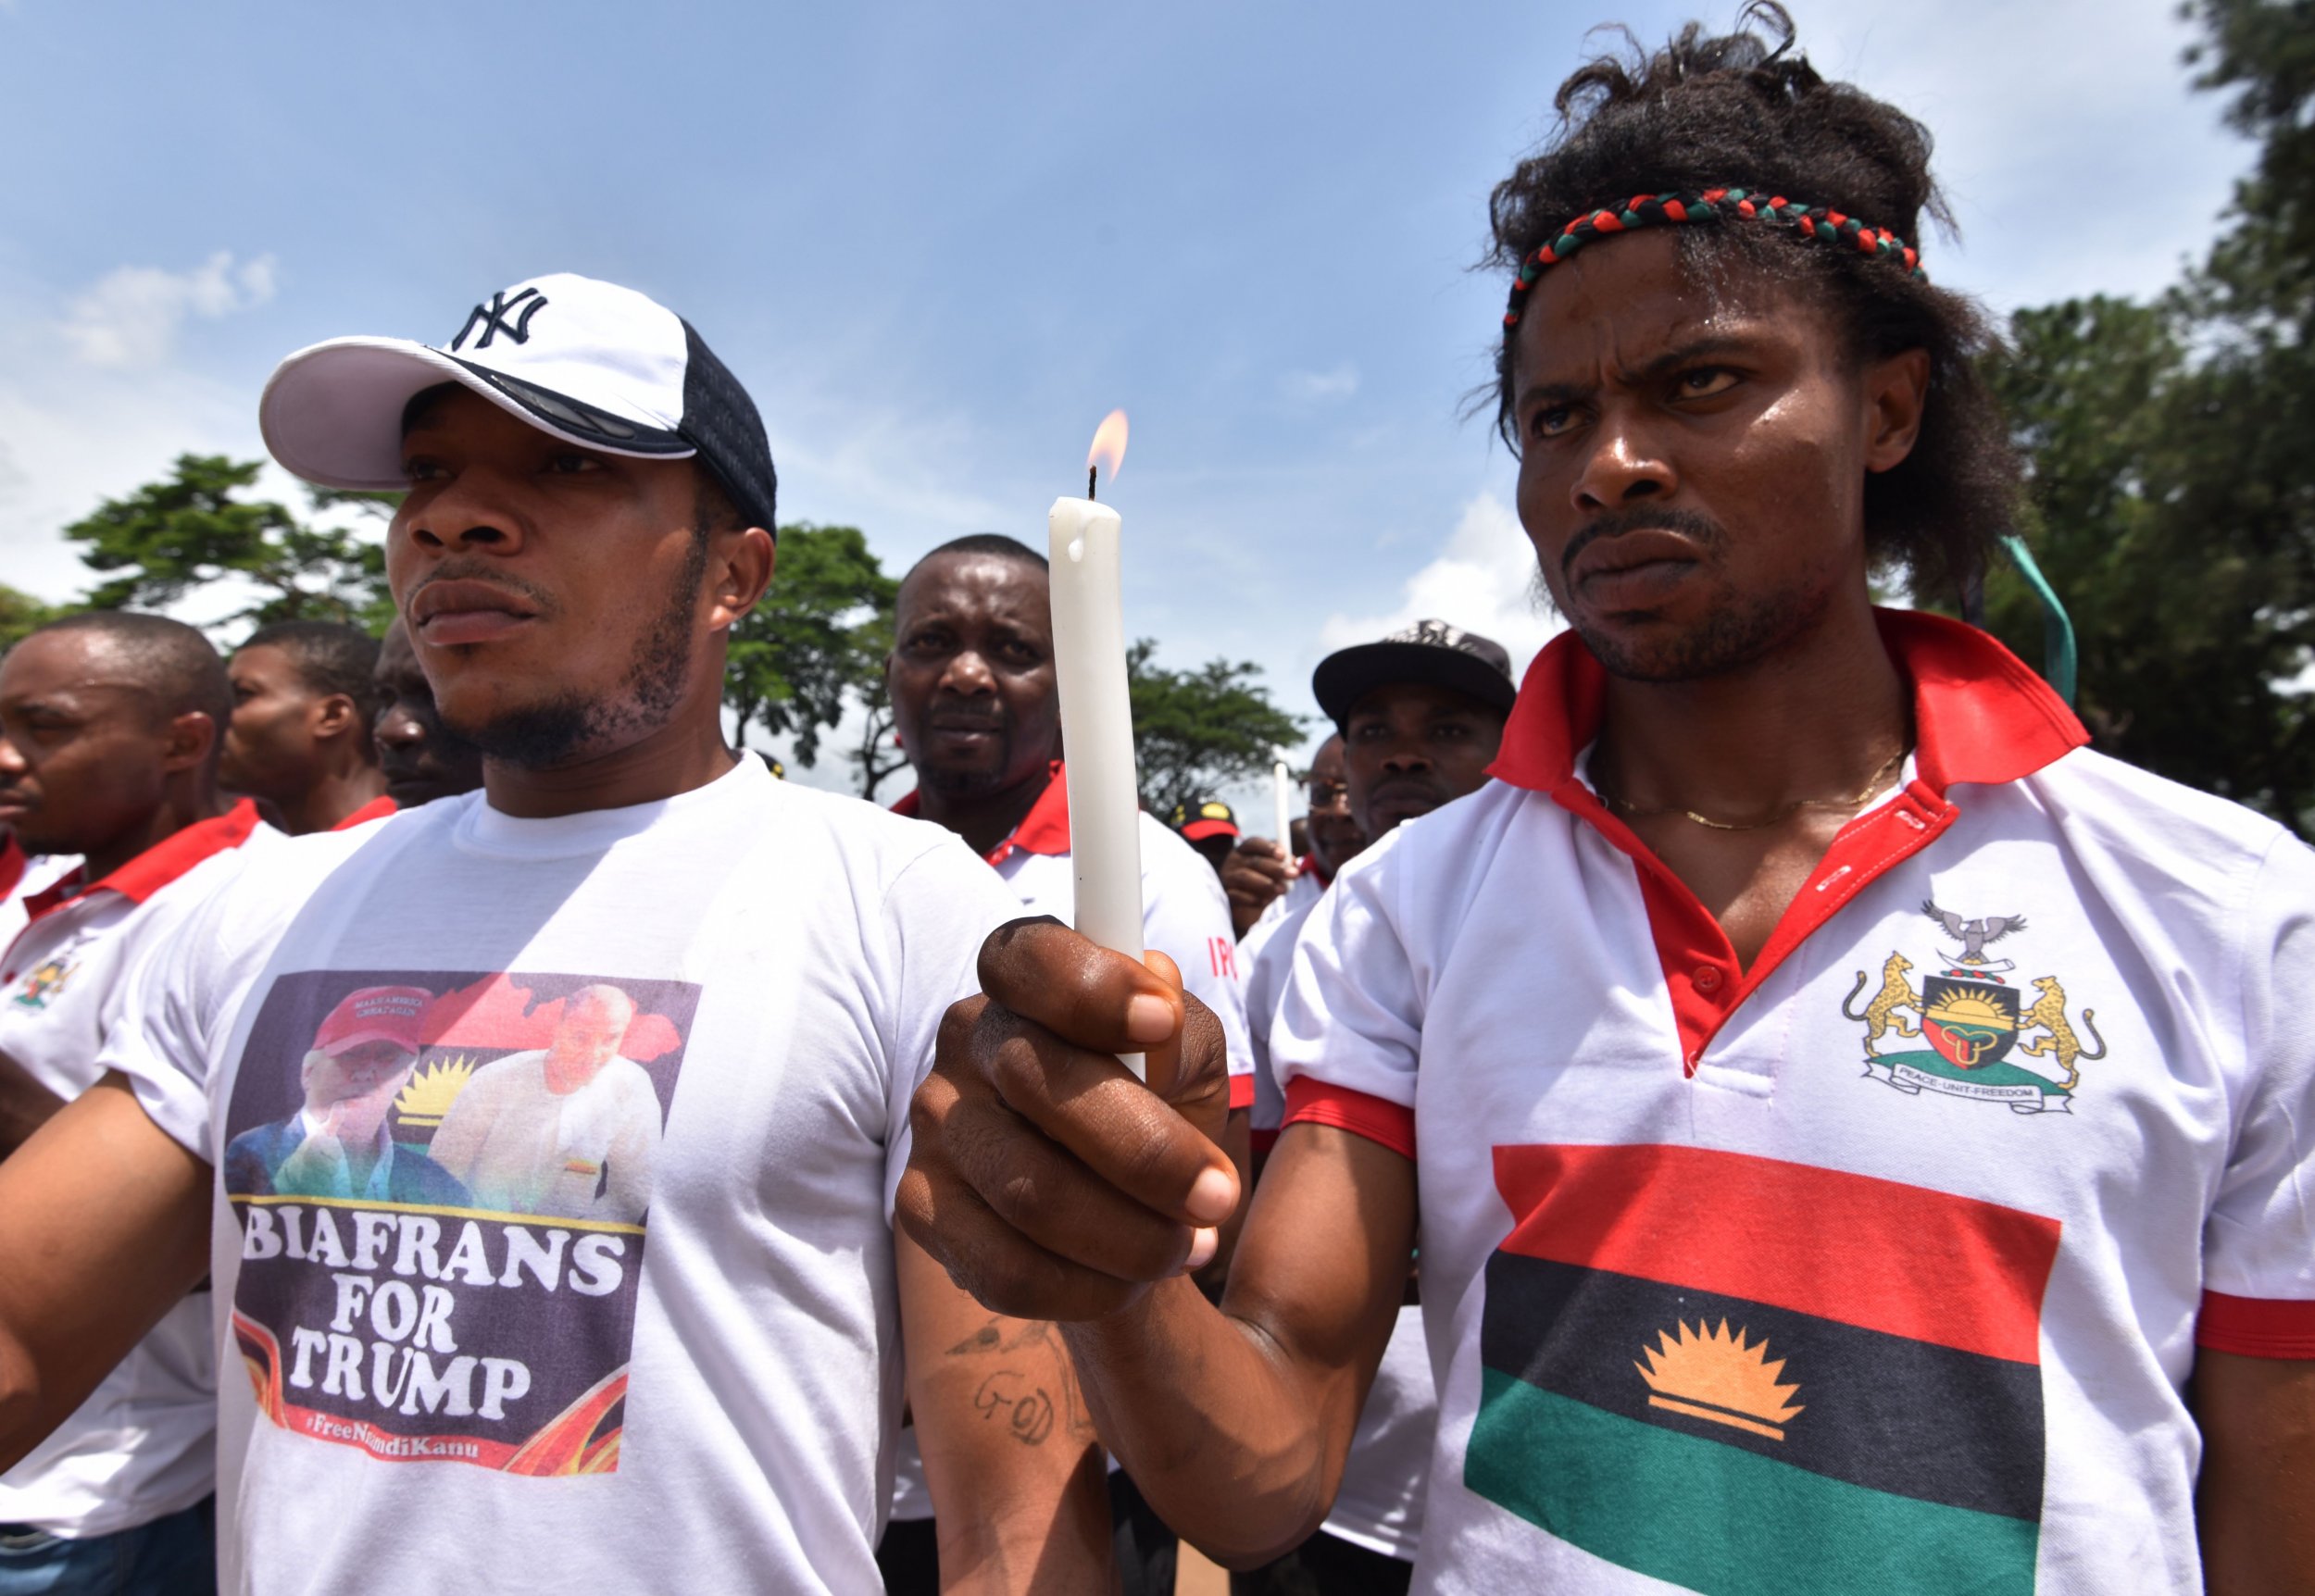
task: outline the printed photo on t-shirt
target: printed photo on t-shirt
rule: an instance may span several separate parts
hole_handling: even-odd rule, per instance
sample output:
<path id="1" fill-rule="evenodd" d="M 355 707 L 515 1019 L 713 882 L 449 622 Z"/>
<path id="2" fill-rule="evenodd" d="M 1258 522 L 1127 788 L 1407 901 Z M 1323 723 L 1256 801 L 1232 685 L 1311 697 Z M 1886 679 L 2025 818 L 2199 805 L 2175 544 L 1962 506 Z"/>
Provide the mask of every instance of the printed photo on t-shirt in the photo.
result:
<path id="1" fill-rule="evenodd" d="M 688 982 L 514 972 L 319 971 L 275 981 L 249 1034 L 228 1112 L 222 1177 L 243 1239 L 232 1325 L 262 1414 L 281 1427 L 394 1461 L 458 1461 L 524 1475 L 600 1473 L 617 1470 L 634 1313 L 658 1147 L 700 990 Z"/>

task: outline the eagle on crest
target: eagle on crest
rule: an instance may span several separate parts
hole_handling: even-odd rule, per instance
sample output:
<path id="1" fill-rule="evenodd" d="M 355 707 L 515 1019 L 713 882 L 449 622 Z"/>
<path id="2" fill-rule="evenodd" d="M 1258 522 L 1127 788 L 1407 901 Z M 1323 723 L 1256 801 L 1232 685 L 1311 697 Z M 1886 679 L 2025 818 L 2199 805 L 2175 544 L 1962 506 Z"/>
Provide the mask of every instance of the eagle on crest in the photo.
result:
<path id="1" fill-rule="evenodd" d="M 1958 962 L 1972 965 L 1987 964 L 1983 950 L 1987 945 L 2026 927 L 2024 916 L 1987 916 L 1965 921 L 1960 916 L 1942 908 L 1933 901 L 1925 899 L 1922 904 L 1924 914 L 1964 945 Z"/>

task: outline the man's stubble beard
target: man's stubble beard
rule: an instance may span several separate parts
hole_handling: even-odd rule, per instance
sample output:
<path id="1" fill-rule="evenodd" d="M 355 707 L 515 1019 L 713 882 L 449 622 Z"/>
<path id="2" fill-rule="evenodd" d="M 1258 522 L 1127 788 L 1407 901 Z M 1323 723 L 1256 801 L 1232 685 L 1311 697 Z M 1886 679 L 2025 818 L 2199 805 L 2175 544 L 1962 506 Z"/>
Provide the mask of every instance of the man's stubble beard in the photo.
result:
<path id="1" fill-rule="evenodd" d="M 1810 629 L 1822 617 L 1832 602 L 1833 579 L 1815 569 L 1796 571 L 1773 592 L 1746 598 L 1738 595 L 1715 568 L 1708 578 L 1716 589 L 1702 624 L 1658 645 L 1644 648 L 1628 647 L 1613 635 L 1568 617 L 1539 566 L 1530 578 L 1530 599 L 1539 613 L 1561 615 L 1608 674 L 1625 680 L 1655 684 L 1701 680 L 1741 672 L 1771 655 L 1789 641 Z M 1725 546 L 1726 532 L 1701 516 L 1655 517 L 1644 511 L 1631 518 L 1637 524 L 1673 524 L 1696 536 L 1709 555 Z"/>
<path id="2" fill-rule="evenodd" d="M 573 692 L 506 711 L 477 727 L 444 726 L 480 750 L 485 757 L 521 769 L 548 769 L 570 763 L 591 751 L 632 732 L 654 730 L 667 723 L 681 702 L 688 681 L 694 616 L 707 565 L 708 539 L 704 529 L 694 537 L 684 566 L 676 575 L 666 605 L 637 647 L 619 690 L 612 697 L 590 700 Z"/>
<path id="3" fill-rule="evenodd" d="M 998 729 L 1000 746 L 995 767 L 981 770 L 920 770 L 920 786 L 948 799 L 974 799 L 989 796 L 1008 787 L 1007 774 L 1013 764 L 1013 732 L 1009 726 Z"/>

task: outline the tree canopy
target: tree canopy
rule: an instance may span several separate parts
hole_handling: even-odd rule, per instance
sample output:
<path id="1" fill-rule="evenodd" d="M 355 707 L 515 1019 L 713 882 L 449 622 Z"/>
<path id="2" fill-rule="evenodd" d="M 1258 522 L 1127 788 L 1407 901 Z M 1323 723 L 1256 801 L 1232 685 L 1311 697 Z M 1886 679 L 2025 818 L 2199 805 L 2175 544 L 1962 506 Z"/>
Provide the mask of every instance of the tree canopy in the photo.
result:
<path id="1" fill-rule="evenodd" d="M 1143 804 L 1160 817 L 1232 784 L 1268 777 L 1278 747 L 1300 741 L 1301 722 L 1274 704 L 1255 664 L 1217 659 L 1194 671 L 1176 672 L 1154 665 L 1155 641 L 1142 638 L 1128 652 L 1129 690 Z"/>
<path id="2" fill-rule="evenodd" d="M 6 584 L 0 584 L 0 651 L 4 651 L 34 630 L 67 612 L 66 606 L 56 606 Z"/>
<path id="3" fill-rule="evenodd" d="M 2028 463 L 2030 497 L 2021 530 L 2073 616 L 2080 645 L 2081 711 L 2098 748 L 2152 770 L 2257 806 L 2306 835 L 2315 816 L 2315 721 L 2308 675 L 2315 654 L 2315 0 L 2194 0 L 2206 40 L 2189 55 L 2205 87 L 2233 92 L 2229 121 L 2261 143 L 2252 174 L 2237 188 L 2225 230 L 2204 262 L 2172 291 L 2147 304 L 2099 297 L 2019 312 L 1993 376 Z M 1997 570 L 1987 581 L 1987 624 L 2026 659 L 2040 658 L 2041 605 L 2016 573 Z"/>
<path id="4" fill-rule="evenodd" d="M 144 485 L 123 498 L 105 501 L 93 514 L 63 530 L 66 539 L 82 545 L 81 560 L 106 579 L 88 591 L 89 607 L 163 609 L 194 590 L 228 578 L 242 578 L 260 591 L 260 598 L 223 619 L 266 623 L 290 619 L 335 620 L 382 630 L 393 614 L 385 586 L 382 545 L 349 529 L 301 518 L 279 502 L 246 498 L 264 463 L 188 454 L 178 457 L 169 479 Z M 307 489 L 312 514 L 347 505 L 382 513 L 396 496 Z"/>
<path id="5" fill-rule="evenodd" d="M 822 738 L 855 706 L 867 716 L 871 730 L 882 715 L 888 742 L 889 717 L 882 715 L 883 659 L 889 649 L 896 587 L 857 528 L 800 523 L 779 528 L 776 578 L 761 603 L 732 630 L 723 697 L 744 729 L 752 725 L 788 742 L 797 763 L 807 767 L 816 764 Z M 892 767 L 863 762 L 861 749 L 851 755 L 861 771 L 865 797 Z"/>

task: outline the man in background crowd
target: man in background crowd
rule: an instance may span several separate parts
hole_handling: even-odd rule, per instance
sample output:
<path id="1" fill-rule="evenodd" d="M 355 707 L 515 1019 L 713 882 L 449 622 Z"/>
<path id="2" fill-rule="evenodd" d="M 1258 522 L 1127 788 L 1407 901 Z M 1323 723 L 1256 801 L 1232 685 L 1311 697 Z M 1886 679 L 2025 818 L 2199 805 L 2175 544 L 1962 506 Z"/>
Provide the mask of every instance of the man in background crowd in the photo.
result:
<path id="1" fill-rule="evenodd" d="M 1515 694 L 1508 654 L 1493 641 L 1429 619 L 1381 642 L 1345 649 L 1322 660 L 1313 677 L 1313 695 L 1341 730 L 1328 742 L 1343 776 L 1336 805 L 1348 810 L 1360 845 L 1483 785 Z M 1321 1528 L 1301 1546 L 1266 1567 L 1232 1576 L 1233 1596 L 1399 1596 L 1408 1590 L 1420 1538 L 1436 1415 L 1436 1394 L 1419 1307 L 1410 1286 L 1359 1416 L 1333 1505 Z M 1246 1005 L 1258 1064 L 1254 1132 L 1258 1146 L 1277 1137 L 1285 1100 L 1270 1067 L 1269 1034 L 1292 966 L 1296 941 L 1323 888 L 1257 930 L 1268 934 L 1249 966 Z M 1313 824 L 1322 824 L 1318 773 L 1313 769 Z"/>
<path id="2" fill-rule="evenodd" d="M 1242 834 L 1232 808 L 1217 798 L 1208 797 L 1175 806 L 1168 823 L 1219 875 Z"/>
<path id="3" fill-rule="evenodd" d="M 443 725 L 432 688 L 420 667 L 405 622 L 396 617 L 380 642 L 372 680 L 377 709 L 372 732 L 387 796 L 399 808 L 411 808 L 432 800 L 474 791 L 482 784 L 482 751 Z"/>
<path id="4" fill-rule="evenodd" d="M 1338 869 L 1365 846 L 1368 840 L 1348 803 L 1342 736 L 1331 733 L 1315 753 L 1308 779 L 1306 815 L 1292 821 L 1290 839 L 1248 838 L 1237 844 L 1220 872 L 1240 939 L 1241 966 L 1250 973 L 1252 960 L 1281 917 L 1317 900 Z"/>
<path id="5" fill-rule="evenodd" d="M 944 543 L 914 566 L 900 586 L 887 680 L 898 735 L 920 785 L 894 807 L 956 830 L 1006 880 L 1029 914 L 1071 919 L 1074 903 L 1067 786 L 1062 767 L 1046 558 L 1010 537 L 985 533 Z M 1252 1081 L 1238 968 L 1226 905 L 1217 878 L 1183 839 L 1144 811 L 1140 836 L 1145 944 L 1173 959 L 1183 981 L 1222 1021 L 1232 1069 L 1228 1143 L 1244 1166 L 1244 1127 Z M 895 1593 L 932 1590 L 948 1525 L 934 1527 L 913 1444 L 905 1449 L 893 1517 L 880 1558 Z M 1128 1596 L 1170 1596 L 1176 1542 L 1123 1477 L 1112 1477 L 1116 1549 Z"/>
<path id="6" fill-rule="evenodd" d="M 216 792 L 219 739 L 232 704 L 221 660 L 197 630 L 155 615 L 97 611 L 58 621 L 24 638 L 0 662 L 0 814 L 24 845 L 46 855 L 81 855 L 80 866 L 26 901 L 29 920 L 0 955 L 0 1160 L 99 1078 L 94 1061 L 129 1004 L 125 989 L 135 966 L 181 932 L 189 914 L 240 850 L 282 844 L 246 800 L 229 808 Z M 180 1298 L 68 1419 L 0 1479 L 0 1596 L 212 1589 L 215 1393 L 207 1293 Z"/>
<path id="7" fill-rule="evenodd" d="M 294 620 L 261 627 L 233 653 L 228 666 L 234 701 L 219 776 L 225 787 L 269 804 L 290 835 L 302 835 L 350 826 L 393 812 L 371 729 L 379 709 L 375 681 L 380 645 L 358 628 L 333 622 Z"/>

